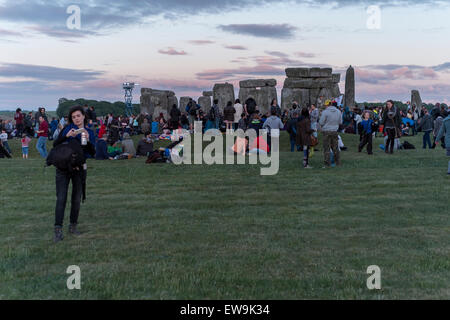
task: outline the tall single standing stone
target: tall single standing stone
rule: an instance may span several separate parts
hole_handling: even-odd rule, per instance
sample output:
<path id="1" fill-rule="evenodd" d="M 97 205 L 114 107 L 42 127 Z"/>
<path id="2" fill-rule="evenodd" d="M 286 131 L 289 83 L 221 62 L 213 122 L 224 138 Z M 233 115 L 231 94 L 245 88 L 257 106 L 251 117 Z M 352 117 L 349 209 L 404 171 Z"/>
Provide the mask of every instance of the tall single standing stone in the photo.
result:
<path id="1" fill-rule="evenodd" d="M 420 96 L 420 94 L 418 90 L 412 90 L 411 97 L 411 107 L 414 106 L 416 106 L 416 108 L 420 113 L 420 109 L 422 106 L 422 100 Z"/>
<path id="2" fill-rule="evenodd" d="M 350 66 L 347 70 L 346 75 L 345 90 L 345 94 L 344 107 L 348 107 L 352 110 L 355 106 L 355 76 L 354 69 L 350 64 Z"/>

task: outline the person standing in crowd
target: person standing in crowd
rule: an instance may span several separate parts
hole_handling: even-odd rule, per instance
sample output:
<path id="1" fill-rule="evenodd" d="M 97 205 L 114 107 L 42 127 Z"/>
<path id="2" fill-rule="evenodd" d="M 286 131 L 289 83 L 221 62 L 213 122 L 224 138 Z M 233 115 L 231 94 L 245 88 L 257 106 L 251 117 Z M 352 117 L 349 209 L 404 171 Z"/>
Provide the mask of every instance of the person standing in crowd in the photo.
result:
<path id="1" fill-rule="evenodd" d="M 282 113 L 281 109 L 278 104 L 276 98 L 274 98 L 271 103 L 271 108 L 275 108 L 276 112 L 276 116 L 280 118 L 281 118 Z"/>
<path id="2" fill-rule="evenodd" d="M 387 134 L 388 138 L 386 142 L 385 151 L 387 153 L 393 154 L 395 140 L 399 135 L 399 130 L 401 126 L 401 119 L 399 111 L 392 100 L 387 100 L 386 107 L 383 113 L 382 122 L 384 126 L 384 130 Z"/>
<path id="3" fill-rule="evenodd" d="M 214 123 L 214 127 L 215 129 L 219 129 L 220 121 L 220 110 L 218 104 L 218 99 L 216 99 L 213 101 L 213 105 L 211 108 L 209 112 L 209 120 L 213 122 Z"/>
<path id="4" fill-rule="evenodd" d="M 181 112 L 178 108 L 176 104 L 173 104 L 171 109 L 170 111 L 171 127 L 173 130 L 177 130 L 179 126 L 180 116 L 181 118 Z M 144 132 L 148 132 L 150 131 L 149 128 L 145 128 L 146 129 L 145 131 L 143 127 L 142 130 Z"/>
<path id="5" fill-rule="evenodd" d="M 301 146 L 297 144 L 297 124 L 299 119 L 298 118 L 298 113 L 294 112 L 291 119 L 287 122 L 286 129 L 289 134 L 290 139 L 291 151 L 292 152 L 296 151 L 295 150 L 296 145 L 297 147 L 297 151 L 300 151 Z"/>
<path id="6" fill-rule="evenodd" d="M 442 126 L 444 118 L 441 113 L 434 122 L 433 135 L 433 142 L 432 149 L 434 149 L 436 147 L 437 137 L 440 131 L 440 129 Z M 442 141 L 440 141 L 444 144 L 441 146 L 445 147 L 445 143 L 442 137 Z"/>
<path id="7" fill-rule="evenodd" d="M 47 122 L 44 118 L 43 116 L 39 116 L 39 128 L 37 132 L 36 131 L 38 139 L 37 141 L 36 148 L 40 154 L 42 158 L 46 158 L 48 154 L 47 152 L 46 143 L 47 145 L 49 127 Z"/>
<path id="8" fill-rule="evenodd" d="M 24 130 L 24 116 L 21 109 L 19 108 L 18 108 L 15 113 L 14 118 L 16 126 L 17 133 L 16 135 L 17 137 L 21 137 Z"/>
<path id="9" fill-rule="evenodd" d="M 5 149 L 1 140 L 0 141 L 0 158 L 11 158 L 11 157 L 10 153 L 6 150 L 6 147 Z"/>
<path id="10" fill-rule="evenodd" d="M 1 128 L 0 140 L 2 141 L 3 147 L 7 150 L 9 154 L 12 154 L 11 150 L 8 143 L 8 134 L 4 128 L 2 130 Z"/>
<path id="11" fill-rule="evenodd" d="M 284 125 L 281 120 L 277 115 L 278 110 L 276 106 L 272 106 L 271 109 L 271 116 L 267 118 L 267 119 L 264 123 L 262 128 L 267 130 L 267 143 L 269 147 L 269 152 L 271 152 L 272 148 L 270 147 L 272 147 L 271 143 L 272 137 L 277 138 L 280 136 L 280 130 L 284 128 Z"/>
<path id="12" fill-rule="evenodd" d="M 424 113 L 424 117 L 421 120 L 418 129 L 424 132 L 423 139 L 423 149 L 427 149 L 426 148 L 428 144 L 428 148 L 432 148 L 430 135 L 433 129 L 433 119 L 431 115 L 429 113 L 428 109 L 425 109 Z"/>
<path id="13" fill-rule="evenodd" d="M 337 166 L 341 166 L 340 157 L 338 131 L 340 126 L 343 122 L 342 112 L 337 108 L 337 102 L 333 102 L 332 104 L 328 106 L 322 113 L 319 122 L 323 136 L 324 160 L 325 168 L 329 168 L 331 165 L 331 155 L 330 151 L 332 151 L 334 155 L 335 162 Z"/>
<path id="14" fill-rule="evenodd" d="M 40 108 L 39 108 L 35 115 L 35 126 L 38 127 L 39 123 L 39 117 L 42 116 L 47 124 L 49 123 L 48 118 L 46 114 L 46 109 L 42 107 Z"/>
<path id="15" fill-rule="evenodd" d="M 226 125 L 226 133 L 228 134 L 232 134 L 233 128 L 234 119 L 236 112 L 236 111 L 231 101 L 229 101 L 224 109 L 224 121 Z"/>
<path id="16" fill-rule="evenodd" d="M 314 131 L 313 135 L 317 138 L 318 136 L 317 130 L 318 130 L 319 113 L 319 110 L 317 109 L 315 104 L 312 104 L 310 108 L 310 113 L 311 127 Z"/>
<path id="17" fill-rule="evenodd" d="M 145 133 L 146 132 L 147 132 L 151 131 L 151 127 L 150 124 L 146 118 L 145 117 L 141 126 L 141 131 Z"/>
<path id="18" fill-rule="evenodd" d="M 358 126 L 358 131 L 361 137 L 360 142 L 358 149 L 358 152 L 362 152 L 362 150 L 367 144 L 367 151 L 369 155 L 373 155 L 372 146 L 372 142 L 373 134 L 375 131 L 376 126 L 375 125 L 374 121 L 370 118 L 370 112 L 366 111 L 365 111 L 363 115 L 363 119 Z"/>
<path id="19" fill-rule="evenodd" d="M 51 122 L 50 125 L 50 131 L 49 140 L 53 140 L 53 136 L 58 127 L 58 122 L 59 124 L 58 119 L 57 121 L 55 117 L 53 117 Z"/>
<path id="20" fill-rule="evenodd" d="M 234 128 L 232 129 L 236 130 L 238 129 L 240 118 L 241 120 L 241 114 L 243 113 L 244 109 L 239 99 L 236 99 L 235 101 L 234 108 L 236 112 L 235 111 L 234 118 L 234 125 L 233 123 Z"/>
<path id="21" fill-rule="evenodd" d="M 298 103 L 295 101 L 294 101 L 290 110 L 289 111 L 288 118 L 288 122 L 292 119 L 294 118 L 294 113 L 297 114 L 297 119 L 299 114 L 300 111 L 302 111 L 298 109 Z"/>
<path id="22" fill-rule="evenodd" d="M 87 174 L 86 163 L 84 160 L 83 167 L 77 168 L 72 172 L 64 171 L 56 168 L 56 193 L 57 197 L 55 210 L 54 241 L 56 243 L 64 239 L 62 230 L 68 190 L 70 181 L 72 181 L 72 190 L 70 218 L 69 233 L 75 235 L 81 235 L 77 228 L 80 208 L 81 200 L 85 198 L 86 180 Z M 69 124 L 62 130 L 57 140 L 54 141 L 54 148 L 61 144 L 75 139 L 81 145 L 86 159 L 90 156 L 95 156 L 95 136 L 93 131 L 87 127 L 87 121 L 84 109 L 80 106 L 75 106 L 70 109 L 68 119 Z M 82 135 L 87 141 L 84 146 L 82 142 Z M 82 133 L 77 134 L 77 129 L 84 129 Z"/>
<path id="23" fill-rule="evenodd" d="M 94 126 L 98 125 L 97 124 L 97 115 L 94 107 L 92 105 L 90 108 L 90 119 L 92 122 L 90 123 Z"/>
<path id="24" fill-rule="evenodd" d="M 444 139 L 446 150 L 446 154 L 449 158 L 450 156 L 450 115 L 448 115 L 443 121 L 442 125 L 436 138 L 436 144 L 439 144 L 439 142 L 443 137 Z M 448 169 L 447 174 L 450 175 L 450 161 L 449 159 L 448 165 Z"/>
<path id="25" fill-rule="evenodd" d="M 312 147 L 311 134 L 315 131 L 311 127 L 311 123 L 310 116 L 309 112 L 307 108 L 303 108 L 301 112 L 301 118 L 299 122 L 298 120 L 297 127 L 296 144 L 302 148 L 304 154 L 303 163 L 303 167 L 307 169 L 313 168 L 309 165 L 309 152 L 311 145 Z"/>
<path id="26" fill-rule="evenodd" d="M 29 144 L 31 140 L 31 138 L 24 133 L 23 132 L 21 141 L 22 149 L 22 153 L 23 159 L 28 159 L 29 149 Z"/>
<path id="27" fill-rule="evenodd" d="M 414 122 L 412 126 L 412 134 L 413 136 L 417 134 L 417 127 L 418 123 L 417 123 L 419 118 L 419 114 L 417 110 L 416 105 L 412 105 L 411 111 L 412 115 L 412 118 L 411 118 Z"/>

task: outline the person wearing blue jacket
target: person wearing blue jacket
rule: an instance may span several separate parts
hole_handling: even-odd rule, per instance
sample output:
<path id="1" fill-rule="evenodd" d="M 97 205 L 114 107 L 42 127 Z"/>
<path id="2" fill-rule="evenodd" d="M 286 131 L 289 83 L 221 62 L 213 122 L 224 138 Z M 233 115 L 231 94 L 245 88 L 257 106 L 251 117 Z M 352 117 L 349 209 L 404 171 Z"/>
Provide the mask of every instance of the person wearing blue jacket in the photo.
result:
<path id="1" fill-rule="evenodd" d="M 69 234 L 78 235 L 81 233 L 77 230 L 78 219 L 81 201 L 85 196 L 87 171 L 86 162 L 84 162 L 83 166 L 71 172 L 61 170 L 56 167 L 56 192 L 57 198 L 55 210 L 55 229 L 54 242 L 56 243 L 64 239 L 62 229 L 69 185 L 72 180 L 72 190 Z M 78 140 L 84 152 L 85 158 L 92 157 L 95 155 L 95 137 L 94 133 L 87 125 L 87 119 L 83 107 L 79 106 L 70 108 L 68 120 L 69 124 L 63 129 L 58 137 L 54 142 L 54 147 L 72 140 Z M 86 137 L 86 145 L 82 144 L 82 134 Z M 78 129 L 83 129 L 83 133 L 77 133 Z"/>

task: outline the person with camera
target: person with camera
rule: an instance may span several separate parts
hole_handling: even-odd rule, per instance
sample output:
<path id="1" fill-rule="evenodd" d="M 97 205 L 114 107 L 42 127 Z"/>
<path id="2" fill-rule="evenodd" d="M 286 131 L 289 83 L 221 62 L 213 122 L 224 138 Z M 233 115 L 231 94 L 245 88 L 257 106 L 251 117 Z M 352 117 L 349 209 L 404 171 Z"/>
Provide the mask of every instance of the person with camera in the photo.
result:
<path id="1" fill-rule="evenodd" d="M 72 180 L 72 189 L 69 234 L 79 235 L 80 233 L 77 228 L 81 199 L 85 200 L 85 191 L 87 171 L 86 162 L 86 158 L 95 156 L 95 136 L 93 131 L 88 128 L 87 118 L 83 107 L 79 106 L 70 108 L 68 120 L 68 124 L 61 132 L 58 137 L 54 142 L 54 150 L 50 153 L 54 157 L 62 156 L 58 154 L 58 146 L 65 144 L 64 147 L 73 146 L 73 151 L 69 153 L 70 157 L 64 162 L 71 162 L 76 155 L 80 159 L 74 168 L 67 163 L 68 169 L 63 169 L 62 166 L 56 168 L 56 192 L 57 198 L 55 212 L 55 229 L 54 242 L 56 243 L 64 239 L 62 230 L 69 184 Z M 62 149 L 59 149 L 60 154 L 62 153 Z"/>

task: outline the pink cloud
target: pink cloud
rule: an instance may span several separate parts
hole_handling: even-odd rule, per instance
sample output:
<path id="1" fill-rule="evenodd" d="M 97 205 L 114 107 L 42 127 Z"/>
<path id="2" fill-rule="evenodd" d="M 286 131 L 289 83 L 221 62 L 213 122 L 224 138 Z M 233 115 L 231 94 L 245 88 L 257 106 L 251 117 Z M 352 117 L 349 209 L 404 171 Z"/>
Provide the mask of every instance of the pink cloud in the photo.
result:
<path id="1" fill-rule="evenodd" d="M 224 46 L 225 48 L 233 50 L 247 50 L 249 49 L 245 47 L 240 45 L 228 45 Z"/>
<path id="2" fill-rule="evenodd" d="M 170 55 L 187 55 L 187 53 L 186 52 L 182 50 L 183 51 L 178 51 L 171 47 L 169 47 L 165 50 L 161 49 L 157 51 L 161 54 Z"/>
<path id="3" fill-rule="evenodd" d="M 191 40 L 189 41 L 188 42 L 195 45 L 204 45 L 213 44 L 216 42 L 209 40 Z"/>

